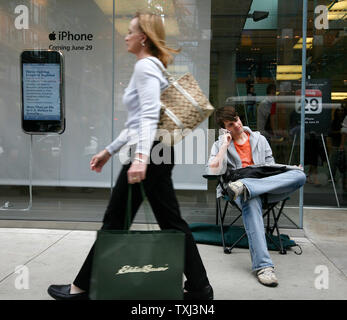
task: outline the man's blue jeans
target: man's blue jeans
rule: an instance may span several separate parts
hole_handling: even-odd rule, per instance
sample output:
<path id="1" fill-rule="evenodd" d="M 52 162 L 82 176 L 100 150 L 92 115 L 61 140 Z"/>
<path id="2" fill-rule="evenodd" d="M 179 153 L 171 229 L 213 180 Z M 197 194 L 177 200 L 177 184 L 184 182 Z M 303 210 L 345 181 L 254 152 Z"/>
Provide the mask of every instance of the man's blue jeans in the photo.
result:
<path id="1" fill-rule="evenodd" d="M 292 193 L 305 184 L 306 177 L 303 171 L 299 170 L 290 170 L 280 174 L 260 179 L 254 178 L 245 178 L 239 180 L 246 186 L 249 195 L 246 200 L 241 196 L 236 199 L 236 202 L 242 210 L 243 221 L 247 235 L 252 262 L 252 270 L 254 271 L 273 266 L 273 263 L 268 252 L 266 239 L 264 229 L 264 224 L 262 214 L 262 202 L 260 196 L 267 193 L 269 203 L 277 202 L 286 198 Z"/>

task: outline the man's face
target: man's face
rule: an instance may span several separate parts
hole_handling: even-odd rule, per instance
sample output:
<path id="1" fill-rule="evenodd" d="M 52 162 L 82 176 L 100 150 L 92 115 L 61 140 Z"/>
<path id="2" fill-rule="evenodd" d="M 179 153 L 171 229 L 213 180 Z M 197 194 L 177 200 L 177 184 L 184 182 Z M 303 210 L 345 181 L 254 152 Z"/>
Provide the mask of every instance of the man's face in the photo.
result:
<path id="1" fill-rule="evenodd" d="M 244 130 L 243 127 L 243 125 L 239 117 L 238 116 L 236 121 L 232 121 L 228 120 L 222 122 L 224 122 L 224 126 L 226 130 L 228 130 L 233 137 L 236 136 L 240 135 Z"/>

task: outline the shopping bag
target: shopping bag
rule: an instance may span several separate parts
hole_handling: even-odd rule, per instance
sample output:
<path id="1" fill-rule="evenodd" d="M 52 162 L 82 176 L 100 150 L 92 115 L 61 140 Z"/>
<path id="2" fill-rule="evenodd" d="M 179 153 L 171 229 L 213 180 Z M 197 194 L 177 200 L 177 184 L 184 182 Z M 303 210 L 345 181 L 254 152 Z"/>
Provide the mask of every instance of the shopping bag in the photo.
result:
<path id="1" fill-rule="evenodd" d="M 179 300 L 183 298 L 183 284 L 185 233 L 174 230 L 133 231 L 123 230 L 100 230 L 97 234 L 93 264 L 91 283 L 90 298 L 93 300 Z"/>

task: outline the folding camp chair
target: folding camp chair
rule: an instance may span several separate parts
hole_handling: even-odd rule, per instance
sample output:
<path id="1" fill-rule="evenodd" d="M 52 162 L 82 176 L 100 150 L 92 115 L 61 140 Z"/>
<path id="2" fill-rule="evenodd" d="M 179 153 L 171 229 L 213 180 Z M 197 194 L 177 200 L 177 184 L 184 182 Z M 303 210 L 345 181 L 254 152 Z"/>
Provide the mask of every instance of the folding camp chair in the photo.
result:
<path id="1" fill-rule="evenodd" d="M 223 179 L 221 175 L 203 175 L 203 177 L 209 180 L 217 180 L 217 185 L 221 186 L 222 190 L 222 196 L 220 197 L 216 197 L 216 225 L 220 224 L 221 235 L 223 247 L 226 254 L 230 254 L 232 250 L 243 238 L 247 236 L 246 232 L 243 233 L 241 237 L 234 242 L 230 247 L 227 247 L 225 240 L 224 233 L 224 222 L 227 211 L 229 205 L 236 208 L 238 211 L 238 215 L 228 226 L 233 226 L 242 215 L 242 211 L 235 201 L 229 198 L 227 192 L 224 187 L 223 183 Z M 273 243 L 276 248 L 278 249 L 280 254 L 286 254 L 286 250 L 283 246 L 278 225 L 278 222 L 283 210 L 285 204 L 288 198 L 284 199 L 284 200 L 272 203 L 267 203 L 267 195 L 265 194 L 262 198 L 262 202 L 263 218 L 267 219 L 265 234 L 269 241 Z M 274 241 L 272 237 L 275 229 L 278 237 L 278 244 Z M 225 205 L 223 211 L 222 209 L 221 198 L 225 199 Z M 273 223 L 271 226 L 270 217 L 271 215 L 273 218 Z"/>

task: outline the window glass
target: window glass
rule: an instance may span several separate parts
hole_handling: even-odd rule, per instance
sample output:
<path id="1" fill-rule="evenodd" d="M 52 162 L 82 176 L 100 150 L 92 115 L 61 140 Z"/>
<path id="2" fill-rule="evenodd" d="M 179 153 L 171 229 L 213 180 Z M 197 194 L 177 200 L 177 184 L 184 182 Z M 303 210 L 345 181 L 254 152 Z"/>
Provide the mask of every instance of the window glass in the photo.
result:
<path id="1" fill-rule="evenodd" d="M 148 9 L 162 15 L 166 28 L 168 46 L 183 49 L 168 70 L 177 77 L 191 71 L 215 108 L 234 104 L 244 125 L 261 132 L 268 139 L 277 163 L 300 164 L 300 111 L 301 105 L 303 0 L 248 0 L 240 1 L 218 0 L 154 0 L 120 1 L 108 0 L 39 0 L 23 1 L 15 0 L 0 2 L 0 207 L 12 209 L 26 207 L 29 201 L 30 153 L 32 156 L 33 208 L 29 212 L 1 210 L 1 219 L 84 221 L 101 222 L 109 198 L 111 184 L 114 184 L 122 165 L 117 154 L 99 175 L 89 169 L 89 162 L 92 156 L 111 142 L 121 131 L 127 118 L 127 111 L 122 103 L 123 93 L 129 82 L 136 58 L 125 50 L 124 39 L 131 17 L 139 10 Z M 346 98 L 346 19 L 347 1 L 308 0 L 305 117 L 305 170 L 307 182 L 304 188 L 304 206 L 347 207 L 346 149 L 342 123 L 347 113 Z M 22 50 L 33 49 L 60 50 L 64 56 L 65 78 L 66 128 L 63 135 L 34 135 L 32 141 L 21 129 L 20 67 L 19 57 Z M 211 146 L 219 134 L 214 115 L 201 125 L 199 129 L 175 147 L 176 162 L 173 179 L 182 214 L 190 222 L 215 222 L 216 183 L 202 178 Z M 298 190 L 288 199 L 284 213 L 280 220 L 280 227 L 297 228 L 300 224 Z M 135 221 L 145 222 L 142 208 Z"/>
<path id="2" fill-rule="evenodd" d="M 95 1 L 58 1 L 34 0 L 32 1 L 1 1 L 0 8 L 0 79 L 1 83 L 0 96 L 0 182 L 1 186 L 0 203 L 13 208 L 25 208 L 29 198 L 28 189 L 29 180 L 30 136 L 24 133 L 21 128 L 20 65 L 20 55 L 23 50 L 34 49 L 60 50 L 64 57 L 65 81 L 66 131 L 61 135 L 34 135 L 32 141 L 33 209 L 29 212 L 1 211 L 1 219 L 81 220 L 100 219 L 99 215 L 103 214 L 109 192 L 111 166 L 107 166 L 101 174 L 96 174 L 89 169 L 90 157 L 111 140 L 112 109 L 112 20 L 107 19 Z M 82 208 L 81 204 L 92 199 L 98 200 L 92 207 Z M 113 0 L 104 1 L 112 8 Z"/>
<path id="3" fill-rule="evenodd" d="M 260 131 L 267 139 L 272 149 L 276 163 L 284 163 L 299 164 L 298 152 L 291 156 L 292 147 L 299 148 L 300 138 L 292 133 L 290 125 L 291 116 L 295 110 L 294 100 L 295 85 L 301 83 L 301 51 L 293 48 L 302 36 L 302 1 L 255 0 L 238 2 L 218 1 L 220 6 L 212 6 L 212 19 L 211 23 L 213 37 L 211 43 L 211 99 L 213 104 L 218 107 L 229 105 L 235 106 L 244 125 L 255 131 Z M 280 221 L 280 225 L 288 227 L 295 227 L 300 224 L 299 213 L 299 192 L 297 191 L 287 200 L 285 213 Z M 211 120 L 211 127 L 215 126 Z"/>
<path id="4" fill-rule="evenodd" d="M 341 130 L 343 121 L 347 114 L 346 69 L 346 31 L 347 1 L 309 1 L 308 21 L 307 56 L 307 83 L 306 106 L 305 167 L 308 177 L 307 183 L 305 187 L 305 205 L 324 206 L 337 206 L 346 207 L 347 203 L 346 148 L 344 134 Z"/>

